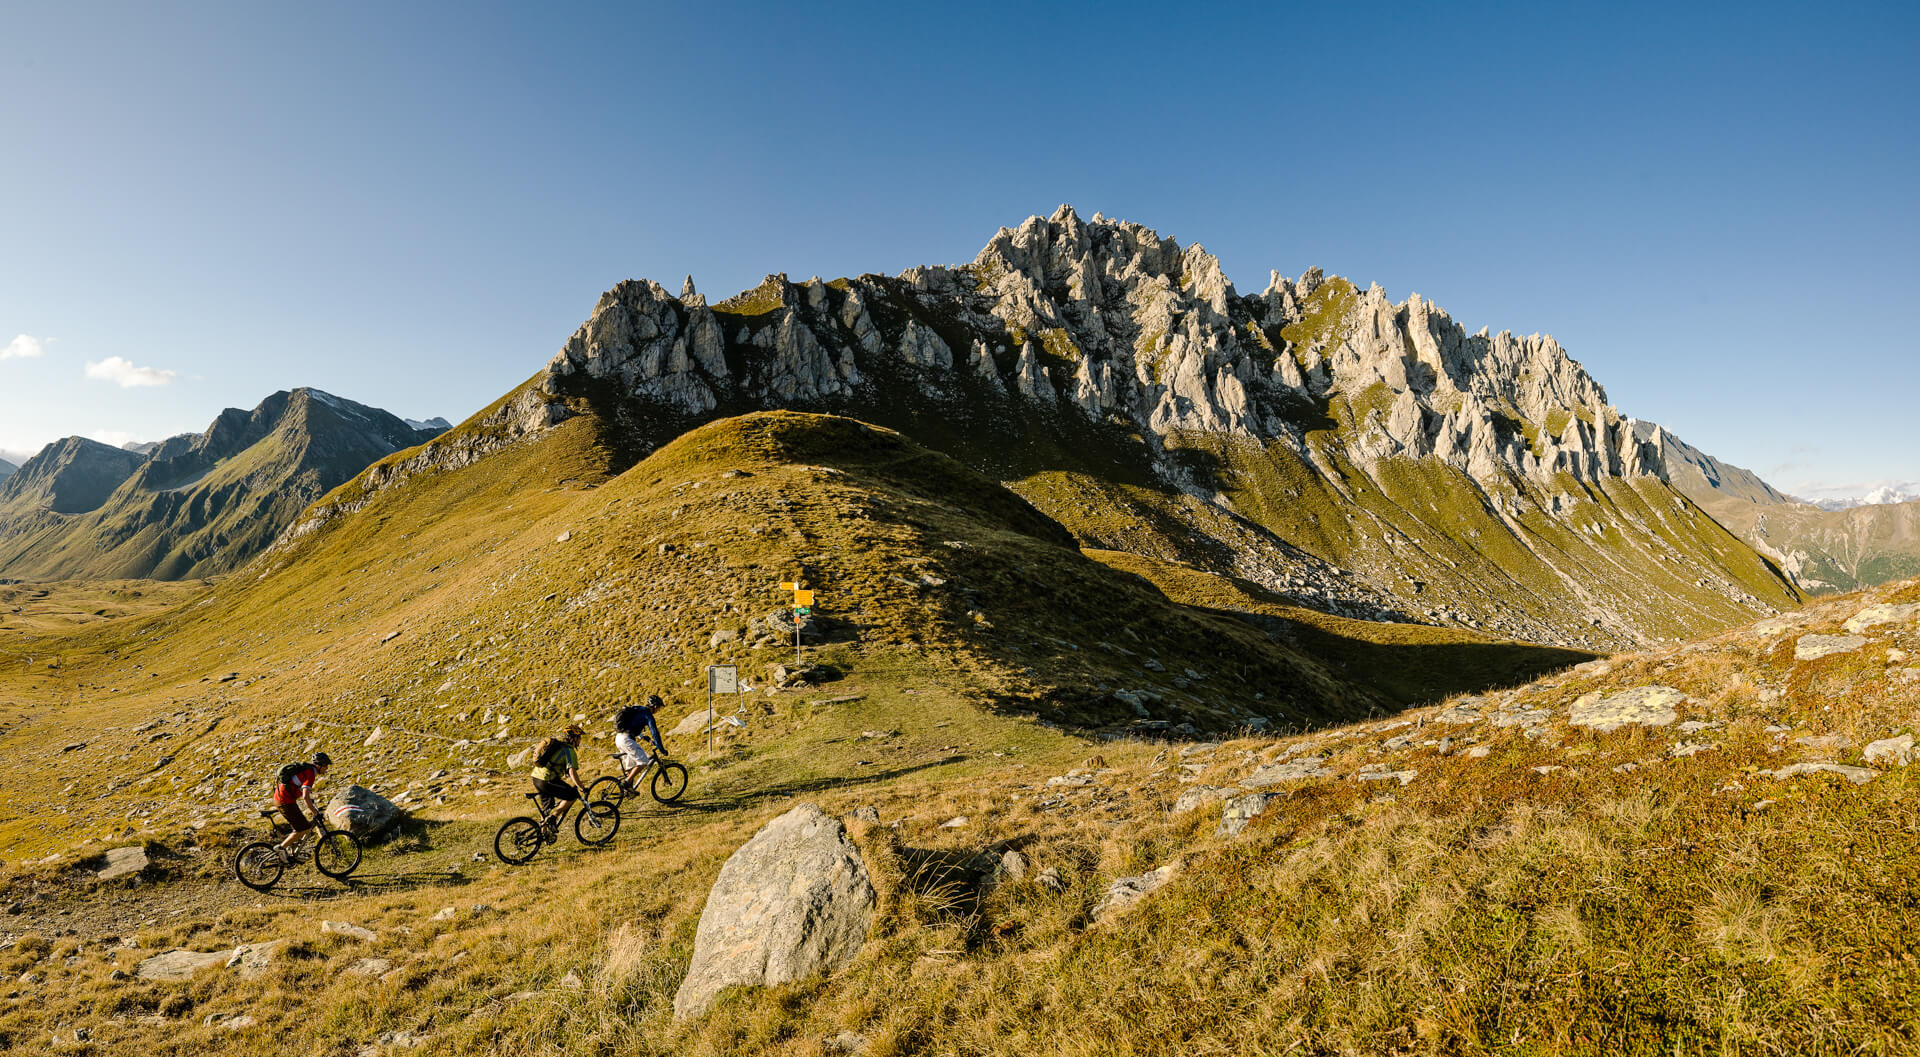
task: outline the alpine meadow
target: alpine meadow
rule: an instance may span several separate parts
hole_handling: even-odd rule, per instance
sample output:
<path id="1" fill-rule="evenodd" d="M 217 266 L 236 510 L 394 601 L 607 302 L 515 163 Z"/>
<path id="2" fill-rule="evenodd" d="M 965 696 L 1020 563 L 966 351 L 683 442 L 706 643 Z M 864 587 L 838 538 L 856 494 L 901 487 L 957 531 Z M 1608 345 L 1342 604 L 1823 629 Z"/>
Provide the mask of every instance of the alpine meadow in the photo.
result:
<path id="1" fill-rule="evenodd" d="M 6 13 L 1 230 L 0 486 L 0 1053 L 477 1057 L 1895 1055 L 1920 1048 L 1920 507 L 1909 329 L 1918 17 L 1890 4 L 1820 18 L 1764 2 L 1732 18 L 1688 9 L 1425 10 L 780 8 L 751 2 L 702 8 L 106 8 Z"/>

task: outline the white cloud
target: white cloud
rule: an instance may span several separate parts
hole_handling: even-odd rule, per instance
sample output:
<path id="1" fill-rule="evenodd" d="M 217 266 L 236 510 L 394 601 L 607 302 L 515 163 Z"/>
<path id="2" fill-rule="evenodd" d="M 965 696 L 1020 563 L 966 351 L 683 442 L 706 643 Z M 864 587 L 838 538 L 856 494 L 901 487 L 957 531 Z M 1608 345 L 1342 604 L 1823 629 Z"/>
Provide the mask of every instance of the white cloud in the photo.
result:
<path id="1" fill-rule="evenodd" d="M 177 372 L 147 367 L 138 367 L 122 357 L 115 356 L 99 362 L 88 362 L 84 368 L 87 378 L 112 382 L 124 388 L 162 386 L 170 384 L 177 376 Z"/>
<path id="2" fill-rule="evenodd" d="M 0 360 L 20 358 L 36 358 L 42 356 L 45 350 L 45 343 L 29 335 L 21 334 L 13 338 L 4 348 L 0 348 Z"/>

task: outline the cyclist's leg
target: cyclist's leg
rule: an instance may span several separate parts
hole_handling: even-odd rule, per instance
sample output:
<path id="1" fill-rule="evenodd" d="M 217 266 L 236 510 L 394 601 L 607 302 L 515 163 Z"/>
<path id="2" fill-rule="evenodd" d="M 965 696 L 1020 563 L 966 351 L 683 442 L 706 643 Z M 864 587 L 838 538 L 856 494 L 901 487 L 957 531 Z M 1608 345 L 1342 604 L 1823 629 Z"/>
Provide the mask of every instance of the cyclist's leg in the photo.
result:
<path id="1" fill-rule="evenodd" d="M 573 801 L 579 799 L 579 793 L 574 787 L 564 781 L 554 782 L 535 779 L 534 783 L 543 803 L 549 800 L 556 802 L 553 813 L 548 816 L 549 824 L 557 828 L 564 822 Z"/>
<path id="2" fill-rule="evenodd" d="M 299 846 L 309 834 L 313 832 L 313 823 L 306 816 L 298 804 L 278 805 L 280 810 L 289 823 L 292 831 L 276 846 L 282 856 L 290 859 L 296 854 Z"/>
<path id="3" fill-rule="evenodd" d="M 616 746 L 622 754 L 624 767 L 623 782 L 631 789 L 651 761 L 649 755 L 631 734 L 623 731 L 617 733 L 615 738 Z"/>

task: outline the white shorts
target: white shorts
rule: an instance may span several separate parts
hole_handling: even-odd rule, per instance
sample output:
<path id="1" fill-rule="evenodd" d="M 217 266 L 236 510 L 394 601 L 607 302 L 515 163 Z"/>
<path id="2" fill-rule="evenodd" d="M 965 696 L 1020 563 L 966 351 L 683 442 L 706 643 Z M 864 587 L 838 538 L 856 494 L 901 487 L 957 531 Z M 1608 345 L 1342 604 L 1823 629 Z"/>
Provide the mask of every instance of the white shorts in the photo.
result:
<path id="1" fill-rule="evenodd" d="M 615 735 L 615 743 L 624 758 L 623 762 L 626 767 L 630 768 L 643 766 L 651 761 L 651 755 L 645 752 L 634 736 L 622 730 Z"/>

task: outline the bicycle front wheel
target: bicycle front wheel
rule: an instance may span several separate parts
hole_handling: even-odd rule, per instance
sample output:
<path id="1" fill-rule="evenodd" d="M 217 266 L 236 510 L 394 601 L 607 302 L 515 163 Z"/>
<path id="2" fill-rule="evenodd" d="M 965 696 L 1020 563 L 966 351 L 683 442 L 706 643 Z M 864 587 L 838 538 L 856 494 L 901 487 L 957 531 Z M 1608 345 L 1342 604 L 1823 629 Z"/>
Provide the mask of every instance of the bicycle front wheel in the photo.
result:
<path id="1" fill-rule="evenodd" d="M 612 840 L 620 825 L 621 815 L 618 806 L 608 801 L 594 801 L 582 804 L 580 811 L 576 814 L 574 826 L 577 837 L 582 844 L 595 847 L 602 846 Z"/>
<path id="2" fill-rule="evenodd" d="M 673 762 L 663 762 L 652 779 L 651 790 L 653 796 L 658 802 L 670 804 L 679 800 L 686 790 L 688 783 L 688 771 L 684 766 Z"/>
<path id="3" fill-rule="evenodd" d="M 314 851 L 314 862 L 317 869 L 326 876 L 336 879 L 345 879 L 359 864 L 362 857 L 362 848 L 358 839 L 350 833 L 342 831 L 329 831 L 320 838 Z"/>
<path id="4" fill-rule="evenodd" d="M 236 857 L 234 866 L 237 879 L 249 888 L 263 892 L 270 890 L 278 881 L 284 872 L 285 866 L 275 845 L 267 842 L 254 842 L 244 847 Z"/>
<path id="5" fill-rule="evenodd" d="M 536 819 L 522 816 L 511 819 L 497 832 L 494 844 L 496 854 L 499 859 L 510 864 L 520 865 L 530 861 L 538 852 L 543 842 L 542 826 Z"/>
<path id="6" fill-rule="evenodd" d="M 620 777 L 610 775 L 601 777 L 588 785 L 583 798 L 586 802 L 606 801 L 616 805 L 621 804 L 628 792 Z"/>

